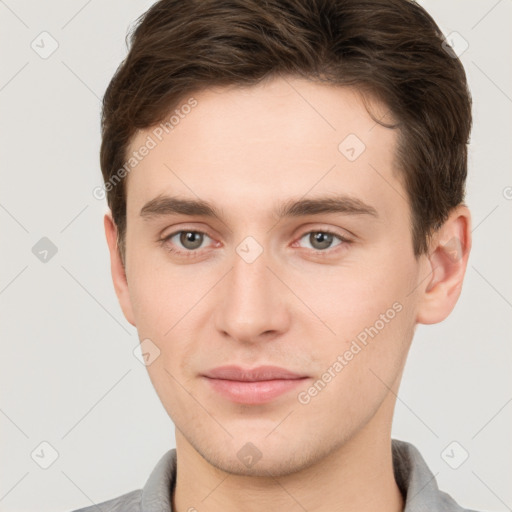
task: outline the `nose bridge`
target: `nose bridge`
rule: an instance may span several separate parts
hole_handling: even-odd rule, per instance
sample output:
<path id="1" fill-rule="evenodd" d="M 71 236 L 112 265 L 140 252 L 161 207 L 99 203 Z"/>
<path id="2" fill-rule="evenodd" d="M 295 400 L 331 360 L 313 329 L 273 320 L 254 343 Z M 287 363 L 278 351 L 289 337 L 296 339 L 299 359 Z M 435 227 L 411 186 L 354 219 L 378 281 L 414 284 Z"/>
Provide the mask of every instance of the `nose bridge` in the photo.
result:
<path id="1" fill-rule="evenodd" d="M 224 297 L 219 303 L 217 310 L 217 328 L 235 339 L 242 341 L 256 341 L 261 334 L 272 332 L 279 332 L 286 328 L 287 316 L 278 286 L 278 282 L 267 267 L 269 262 L 267 253 L 260 244 L 248 237 L 238 245 L 232 259 L 232 269 L 225 280 L 223 291 Z"/>

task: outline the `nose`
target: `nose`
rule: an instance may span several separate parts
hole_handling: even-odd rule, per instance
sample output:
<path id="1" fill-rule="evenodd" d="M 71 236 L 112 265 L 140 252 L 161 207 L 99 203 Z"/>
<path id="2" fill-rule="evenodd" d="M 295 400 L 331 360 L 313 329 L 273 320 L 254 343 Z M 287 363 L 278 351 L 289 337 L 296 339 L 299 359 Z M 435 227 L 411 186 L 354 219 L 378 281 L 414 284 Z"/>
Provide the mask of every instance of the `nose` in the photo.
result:
<path id="1" fill-rule="evenodd" d="M 288 330 L 290 319 L 290 313 L 287 307 L 287 291 L 282 283 L 268 267 L 268 261 L 265 250 L 254 261 L 248 262 L 236 252 L 233 256 L 233 267 L 224 280 L 221 287 L 215 314 L 216 328 L 224 335 L 240 342 L 249 343 L 274 339 Z"/>

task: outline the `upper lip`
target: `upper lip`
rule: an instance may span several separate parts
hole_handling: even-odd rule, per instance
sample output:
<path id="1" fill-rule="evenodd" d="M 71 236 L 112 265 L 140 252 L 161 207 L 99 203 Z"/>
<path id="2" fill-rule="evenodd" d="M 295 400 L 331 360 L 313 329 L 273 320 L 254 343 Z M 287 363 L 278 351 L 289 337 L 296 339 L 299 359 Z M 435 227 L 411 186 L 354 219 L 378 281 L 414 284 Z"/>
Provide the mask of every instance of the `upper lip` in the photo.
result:
<path id="1" fill-rule="evenodd" d="M 282 379 L 288 380 L 304 378 L 306 376 L 298 374 L 286 369 L 274 366 L 261 366 L 250 369 L 246 369 L 233 365 L 229 365 L 215 368 L 206 372 L 203 375 L 209 378 L 238 381 L 245 381 L 249 382 Z"/>

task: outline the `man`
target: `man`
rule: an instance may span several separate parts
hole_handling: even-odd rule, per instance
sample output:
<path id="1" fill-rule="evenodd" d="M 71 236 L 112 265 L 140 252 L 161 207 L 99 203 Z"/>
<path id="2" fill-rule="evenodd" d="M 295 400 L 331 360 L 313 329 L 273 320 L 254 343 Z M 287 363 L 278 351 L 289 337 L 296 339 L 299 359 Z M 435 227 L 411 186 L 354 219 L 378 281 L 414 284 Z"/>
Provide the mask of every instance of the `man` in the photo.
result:
<path id="1" fill-rule="evenodd" d="M 459 297 L 471 245 L 470 214 L 463 202 L 472 106 L 463 69 L 430 16 L 417 4 L 404 0 L 160 0 L 139 20 L 128 55 L 112 79 L 104 98 L 101 162 L 109 208 L 105 223 L 115 289 L 126 319 L 137 328 L 151 381 L 176 428 L 176 448 L 164 455 L 142 488 L 99 505 L 103 510 L 197 512 L 290 510 L 325 511 L 457 511 L 464 510 L 440 490 L 418 451 L 410 444 L 391 439 L 392 416 L 401 376 L 416 325 L 437 323 L 448 317 Z"/>

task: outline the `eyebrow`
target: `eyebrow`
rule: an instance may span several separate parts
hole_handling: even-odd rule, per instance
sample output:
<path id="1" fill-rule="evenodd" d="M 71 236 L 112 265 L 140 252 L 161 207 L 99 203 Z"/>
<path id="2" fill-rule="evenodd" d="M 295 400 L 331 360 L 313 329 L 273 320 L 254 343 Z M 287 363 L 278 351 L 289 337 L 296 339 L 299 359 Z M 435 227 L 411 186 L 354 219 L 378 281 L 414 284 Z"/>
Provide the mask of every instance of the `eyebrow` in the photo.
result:
<path id="1" fill-rule="evenodd" d="M 289 200 L 279 205 L 273 212 L 279 219 L 286 217 L 297 217 L 330 213 L 339 213 L 353 215 L 368 215 L 378 218 L 378 214 L 375 208 L 356 198 L 345 195 L 336 195 L 307 199 Z M 145 219 L 149 219 L 157 217 L 174 215 L 203 216 L 217 219 L 222 221 L 222 212 L 209 202 L 199 199 L 188 199 L 164 195 L 161 195 L 145 203 L 140 212 L 140 216 Z"/>

